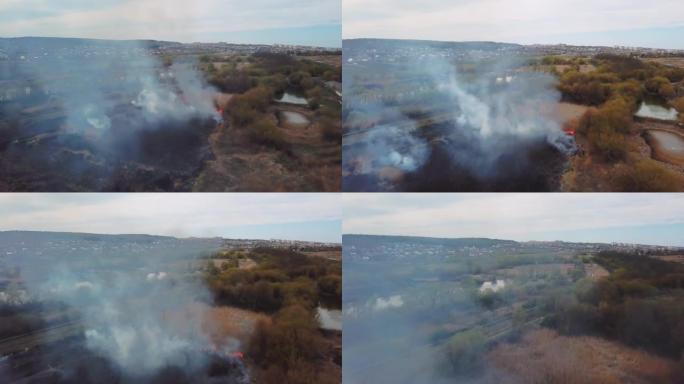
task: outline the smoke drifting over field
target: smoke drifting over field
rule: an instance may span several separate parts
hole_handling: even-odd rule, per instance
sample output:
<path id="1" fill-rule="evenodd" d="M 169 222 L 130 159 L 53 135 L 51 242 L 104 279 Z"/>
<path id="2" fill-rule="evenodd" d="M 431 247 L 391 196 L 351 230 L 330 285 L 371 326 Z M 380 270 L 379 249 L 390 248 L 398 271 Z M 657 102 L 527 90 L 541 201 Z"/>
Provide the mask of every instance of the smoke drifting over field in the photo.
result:
<path id="1" fill-rule="evenodd" d="M 520 74 L 513 76 L 509 75 L 496 77 L 493 85 L 491 74 L 479 74 L 466 80 L 453 68 L 448 76 L 448 80 L 442 88 L 448 96 L 455 107 L 454 118 L 460 128 L 465 129 L 474 141 L 472 146 L 482 148 L 480 152 L 482 163 L 491 165 L 512 141 L 522 142 L 544 139 L 558 150 L 565 152 L 572 149 L 572 143 L 562 132 L 560 122 L 547 114 L 543 114 L 543 108 L 550 109 L 561 100 L 560 92 L 555 89 L 553 76 L 545 74 Z M 458 161 L 469 164 L 463 153 L 453 152 Z M 496 72 L 503 72 L 505 67 L 510 67 L 510 63 Z"/>
<path id="2" fill-rule="evenodd" d="M 556 151 L 560 157 L 574 150 L 574 141 L 563 133 L 560 120 L 551 113 L 560 100 L 560 94 L 555 88 L 553 75 L 514 71 L 520 64 L 505 60 L 464 69 L 437 54 L 425 56 L 410 63 L 385 64 L 386 70 L 373 69 L 356 71 L 347 61 L 345 105 L 345 124 L 351 134 L 355 129 L 368 132 L 346 136 L 345 168 L 353 175 L 379 175 L 384 167 L 393 167 L 406 174 L 403 186 L 393 186 L 397 189 L 422 189 L 421 184 L 428 178 L 436 189 L 441 188 L 434 178 L 447 177 L 443 173 L 466 173 L 468 178 L 488 188 L 503 189 L 513 180 L 529 177 L 529 169 L 535 166 L 532 153 L 539 151 Z M 367 186 L 356 187 L 351 189 L 373 189 Z M 512 189 L 527 189 L 515 185 Z M 368 117 L 363 122 L 359 115 Z"/>
<path id="3" fill-rule="evenodd" d="M 239 383 L 248 382 L 249 378 L 241 361 L 231 355 L 241 345 L 236 339 L 225 339 L 220 345 L 210 338 L 212 324 L 204 315 L 212 299 L 201 277 L 195 274 L 190 266 L 198 253 L 211 250 L 210 245 L 193 245 L 184 240 L 165 238 L 124 239 L 125 237 L 88 240 L 86 236 L 67 236 L 30 235 L 43 251 L 39 255 L 32 249 L 3 261 L 2 267 L 15 268 L 21 272 L 22 289 L 28 295 L 25 304 L 36 306 L 61 306 L 63 313 L 70 313 L 70 322 L 78 324 L 80 336 L 75 339 L 86 355 L 59 364 L 56 383 L 89 382 L 133 383 L 142 382 L 169 382 L 162 378 L 172 372 L 175 382 L 194 382 Z M 46 339 L 40 350 L 60 352 L 65 346 Z M 66 244 L 76 250 L 69 254 L 62 247 L 43 248 L 55 244 Z M 107 362 L 92 366 L 79 362 L 85 359 Z M 52 326 L 50 316 L 45 316 L 46 326 Z"/>
<path id="4" fill-rule="evenodd" d="M 147 280 L 144 274 L 115 272 L 105 280 L 84 281 L 70 273 L 57 273 L 39 291 L 50 293 L 51 300 L 57 300 L 79 310 L 85 327 L 86 346 L 92 351 L 109 359 L 128 377 L 144 377 L 149 376 L 168 366 L 177 366 L 190 370 L 197 369 L 202 363 L 206 363 L 198 352 L 211 344 L 201 328 L 202 314 L 189 305 L 196 300 L 208 298 L 204 287 L 176 279 L 165 279 Z M 84 276 L 80 278 L 93 278 L 96 276 Z"/>
<path id="5" fill-rule="evenodd" d="M 204 84 L 192 63 L 176 64 L 166 67 L 142 42 L 127 42 L 113 45 L 104 53 L 88 55 L 84 58 L 72 58 L 36 61 L 28 63 L 19 70 L 21 78 L 29 79 L 38 86 L 31 92 L 40 93 L 43 88 L 46 93 L 60 103 L 67 117 L 68 129 L 84 132 L 92 130 L 103 131 L 112 127 L 111 116 L 119 108 L 129 105 L 135 106 L 140 110 L 145 121 L 131 121 L 138 129 L 176 120 L 185 120 L 199 116 L 210 117 L 216 115 L 212 98 L 216 90 Z"/>
<path id="6" fill-rule="evenodd" d="M 2 161 L 13 166 L 0 169 L 0 189 L 67 191 L 77 190 L 189 190 L 191 179 L 209 155 L 208 135 L 221 117 L 216 111 L 214 103 L 216 90 L 204 82 L 192 58 L 176 58 L 173 64 L 164 61 L 154 53 L 154 42 L 124 42 L 36 38 L 38 42 L 18 40 L 12 56 L 26 59 L 0 63 L 0 80 L 8 78 L 11 89 L 0 91 L 0 128 L 3 132 L 0 146 Z"/>

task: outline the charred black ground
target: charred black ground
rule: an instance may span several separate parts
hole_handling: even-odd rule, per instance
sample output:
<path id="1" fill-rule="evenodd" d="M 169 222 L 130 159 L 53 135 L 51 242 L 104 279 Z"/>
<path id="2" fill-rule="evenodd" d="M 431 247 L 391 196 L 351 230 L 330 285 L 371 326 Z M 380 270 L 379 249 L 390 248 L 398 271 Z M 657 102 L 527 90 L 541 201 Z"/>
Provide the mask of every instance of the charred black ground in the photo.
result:
<path id="1" fill-rule="evenodd" d="M 207 362 L 201 368 L 189 372 L 185 365 L 168 365 L 151 375 L 136 377 L 126 375 L 106 358 L 96 354 L 84 346 L 85 341 L 83 337 L 76 336 L 53 344 L 39 347 L 5 357 L 0 363 L 0 370 L 3 374 L 3 381 L 31 384 L 118 384 L 159 383 L 169 384 L 182 383 L 244 384 L 250 381 L 245 367 L 239 359 L 233 357 L 192 350 L 187 350 L 187 361 L 201 358 Z"/>

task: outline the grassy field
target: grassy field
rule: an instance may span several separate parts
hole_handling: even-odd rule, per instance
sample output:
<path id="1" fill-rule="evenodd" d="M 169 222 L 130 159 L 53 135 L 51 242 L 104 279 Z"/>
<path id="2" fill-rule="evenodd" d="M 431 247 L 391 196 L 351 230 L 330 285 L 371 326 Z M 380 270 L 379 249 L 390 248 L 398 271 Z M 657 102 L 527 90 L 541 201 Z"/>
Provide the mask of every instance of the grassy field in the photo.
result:
<path id="1" fill-rule="evenodd" d="M 602 383 L 609 384 L 628 383 L 639 384 L 676 382 L 679 367 L 677 362 L 650 354 L 638 349 L 630 348 L 618 343 L 595 337 L 587 336 L 573 337 L 563 336 L 552 330 L 541 329 L 528 332 L 517 343 L 503 343 L 489 351 L 487 357 L 491 365 L 503 373 L 491 375 L 504 382 L 521 383 L 562 383 L 566 384 L 581 383 Z"/>
<path id="2" fill-rule="evenodd" d="M 497 245 L 456 249 L 383 242 L 365 251 L 361 243 L 354 243 L 354 252 L 377 258 L 381 249 L 394 257 L 387 260 L 345 261 L 345 373 L 351 382 L 371 383 L 388 378 L 399 383 L 420 382 L 459 382 L 477 384 L 497 382 L 515 384 L 528 383 L 567 384 L 595 382 L 608 383 L 678 383 L 684 379 L 680 355 L 684 342 L 680 334 L 684 313 L 684 275 L 680 265 L 681 255 L 642 255 L 585 249 L 527 245 L 518 247 Z M 407 249 L 424 256 L 414 261 L 400 256 Z"/>

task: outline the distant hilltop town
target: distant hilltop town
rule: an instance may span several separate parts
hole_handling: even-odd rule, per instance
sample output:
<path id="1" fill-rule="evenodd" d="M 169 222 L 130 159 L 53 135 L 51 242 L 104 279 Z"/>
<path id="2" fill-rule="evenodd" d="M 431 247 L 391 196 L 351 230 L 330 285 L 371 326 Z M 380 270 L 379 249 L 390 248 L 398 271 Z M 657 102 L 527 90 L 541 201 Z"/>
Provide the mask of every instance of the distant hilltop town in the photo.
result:
<path id="1" fill-rule="evenodd" d="M 238 44 L 222 42 L 214 43 L 203 43 L 199 42 L 189 43 L 149 40 L 107 40 L 64 38 L 22 37 L 20 38 L 0 38 L 0 60 L 19 61 L 33 61 L 76 58 L 80 57 L 84 58 L 114 55 L 138 54 L 143 51 L 157 55 L 204 55 L 208 54 L 229 55 L 248 55 L 258 53 L 273 53 L 295 55 L 312 55 L 341 54 L 341 49 L 333 48 L 277 44 L 272 45 L 260 44 Z"/>
<path id="2" fill-rule="evenodd" d="M 456 60 L 461 59 L 493 59 L 498 57 L 502 58 L 514 56 L 525 57 L 535 57 L 553 55 L 580 56 L 592 56 L 604 54 L 643 57 L 684 57 L 684 50 L 650 48 L 618 46 L 611 47 L 605 46 L 579 46 L 563 44 L 539 44 L 527 45 L 492 42 L 449 42 L 414 40 L 359 39 L 352 39 L 343 41 L 345 60 L 346 64 L 354 64 L 366 62 L 389 63 L 395 62 L 399 63 L 406 59 L 419 59 L 444 58 Z"/>
<path id="3" fill-rule="evenodd" d="M 182 253 L 201 252 L 216 249 L 240 249 L 247 250 L 257 248 L 270 248 L 287 249 L 299 251 L 309 251 L 335 249 L 339 249 L 341 244 L 310 241 L 290 240 L 228 239 L 219 237 L 209 238 L 181 238 L 162 236 L 127 234 L 118 235 L 54 232 L 18 231 L 0 231 L 0 260 L 4 257 L 11 257 L 19 255 L 33 255 L 37 256 L 55 254 L 63 256 L 96 255 L 113 255 L 124 254 L 129 256 L 138 255 L 165 254 L 172 250 Z"/>

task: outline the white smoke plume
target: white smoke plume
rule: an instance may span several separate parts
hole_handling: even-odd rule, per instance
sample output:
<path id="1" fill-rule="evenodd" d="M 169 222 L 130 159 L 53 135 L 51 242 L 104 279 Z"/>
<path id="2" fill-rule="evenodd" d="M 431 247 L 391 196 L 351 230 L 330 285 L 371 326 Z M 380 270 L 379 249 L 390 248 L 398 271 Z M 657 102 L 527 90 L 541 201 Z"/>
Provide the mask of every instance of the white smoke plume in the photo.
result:
<path id="1" fill-rule="evenodd" d="M 212 343 L 202 328 L 203 313 L 191 304 L 200 300 L 209 300 L 209 294 L 200 281 L 195 282 L 182 278 L 170 278 L 166 272 L 113 272 L 107 276 L 91 276 L 88 281 L 82 281 L 69 270 L 52 273 L 40 288 L 43 298 L 60 301 L 79 311 L 85 328 L 86 345 L 91 350 L 109 359 L 122 371 L 133 377 L 146 377 L 167 366 L 176 365 L 190 369 L 198 367 L 202 362 L 199 352 Z"/>
<path id="2" fill-rule="evenodd" d="M 344 141 L 345 149 L 343 164 L 345 171 L 351 175 L 378 176 L 384 167 L 392 167 L 404 173 L 415 173 L 418 177 L 429 164 L 430 172 L 447 172 L 451 169 L 465 170 L 472 177 L 486 184 L 517 177 L 525 166 L 521 164 L 512 172 L 507 158 L 516 159 L 516 164 L 527 161 L 526 151 L 543 147 L 544 143 L 557 151 L 561 156 L 571 154 L 575 149 L 574 139 L 563 133 L 561 119 L 548 111 L 555 109 L 561 98 L 553 75 L 516 70 L 524 64 L 514 58 L 499 59 L 465 71 L 445 57 L 425 54 L 429 58 L 383 67 L 379 64 L 366 72 L 355 70 L 349 62 L 345 82 L 345 125 L 350 129 Z M 351 190 L 372 188 L 358 179 L 349 181 Z M 387 77 L 395 80 L 386 88 Z M 393 189 L 379 183 L 380 189 Z M 428 181 L 438 176 L 425 176 Z M 433 117 L 439 117 L 435 122 L 429 123 Z M 404 89 L 393 95 L 394 89 Z"/>

